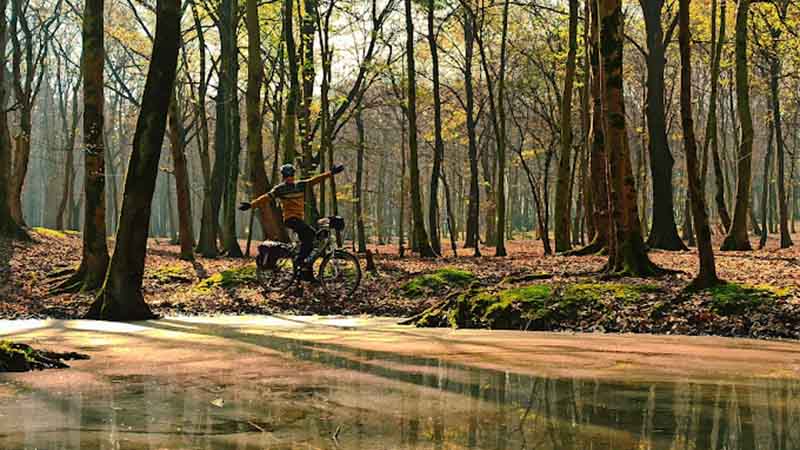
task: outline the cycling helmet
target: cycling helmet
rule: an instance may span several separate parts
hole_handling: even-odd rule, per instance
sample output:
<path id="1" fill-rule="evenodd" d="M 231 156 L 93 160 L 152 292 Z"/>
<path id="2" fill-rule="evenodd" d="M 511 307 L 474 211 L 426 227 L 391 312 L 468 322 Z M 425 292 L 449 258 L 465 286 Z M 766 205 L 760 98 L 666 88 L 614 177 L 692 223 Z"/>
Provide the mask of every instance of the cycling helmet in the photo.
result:
<path id="1" fill-rule="evenodd" d="M 295 169 L 293 165 L 289 164 L 286 164 L 281 167 L 280 171 L 283 178 L 287 178 L 295 176 Z"/>

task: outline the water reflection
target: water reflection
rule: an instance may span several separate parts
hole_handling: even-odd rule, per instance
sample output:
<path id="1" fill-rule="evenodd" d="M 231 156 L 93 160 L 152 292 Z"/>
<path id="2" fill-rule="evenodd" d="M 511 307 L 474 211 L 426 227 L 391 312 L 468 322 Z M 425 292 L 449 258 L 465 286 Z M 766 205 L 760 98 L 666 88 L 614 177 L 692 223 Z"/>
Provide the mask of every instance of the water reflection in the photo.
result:
<path id="1" fill-rule="evenodd" d="M 297 370 L 292 376 L 265 378 L 257 375 L 226 385 L 224 373 L 192 378 L 166 376 L 153 369 L 150 375 L 111 377 L 109 387 L 63 392 L 20 392 L 11 397 L 0 397 L 0 449 L 186 449 L 286 449 L 290 448 L 429 449 L 746 449 L 780 450 L 800 448 L 800 381 L 756 380 L 715 384 L 688 381 L 680 383 L 604 382 L 580 379 L 550 379 L 451 364 L 435 359 L 406 357 L 395 354 L 354 350 L 341 346 L 231 332 L 227 337 L 278 350 L 287 357 L 285 364 Z M 327 370 L 304 371 L 310 365 Z"/>

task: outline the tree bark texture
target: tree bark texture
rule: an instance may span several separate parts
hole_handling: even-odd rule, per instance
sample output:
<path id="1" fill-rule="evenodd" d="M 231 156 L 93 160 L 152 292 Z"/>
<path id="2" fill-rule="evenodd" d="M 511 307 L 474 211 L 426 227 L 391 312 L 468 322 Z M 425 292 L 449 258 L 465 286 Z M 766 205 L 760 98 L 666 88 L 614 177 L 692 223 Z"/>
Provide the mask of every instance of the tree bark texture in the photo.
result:
<path id="1" fill-rule="evenodd" d="M 126 175 L 121 217 L 113 254 L 104 286 L 86 316 L 92 319 L 123 321 L 146 320 L 154 317 L 144 300 L 141 288 L 144 271 L 152 201 L 166 126 L 168 109 L 174 87 L 180 38 L 180 0 L 158 0 L 156 7 L 156 29 L 151 59 L 135 133 L 129 167 Z"/>
<path id="2" fill-rule="evenodd" d="M 740 146 L 738 150 L 738 177 L 733 220 L 727 235 L 724 240 L 721 247 L 722 251 L 737 250 L 752 250 L 747 231 L 747 219 L 750 207 L 751 171 L 754 133 L 749 94 L 749 66 L 747 56 L 748 34 L 748 21 L 750 0 L 739 0 L 737 7 L 735 33 L 735 77 L 737 110 L 741 131 Z"/>

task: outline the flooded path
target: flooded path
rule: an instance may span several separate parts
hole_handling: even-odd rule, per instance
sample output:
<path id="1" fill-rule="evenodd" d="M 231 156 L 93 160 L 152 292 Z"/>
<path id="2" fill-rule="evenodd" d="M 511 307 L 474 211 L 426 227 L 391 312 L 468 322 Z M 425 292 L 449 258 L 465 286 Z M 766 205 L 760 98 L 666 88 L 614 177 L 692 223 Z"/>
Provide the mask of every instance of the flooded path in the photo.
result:
<path id="1" fill-rule="evenodd" d="M 0 322 L 0 338 L 9 337 L 56 350 L 72 350 L 91 354 L 92 360 L 74 362 L 69 370 L 0 375 L 0 449 L 288 449 L 292 448 L 419 449 L 800 449 L 800 344 L 707 338 L 431 330 L 400 327 L 380 318 L 244 317 L 174 318 L 136 324 L 66 321 Z"/>

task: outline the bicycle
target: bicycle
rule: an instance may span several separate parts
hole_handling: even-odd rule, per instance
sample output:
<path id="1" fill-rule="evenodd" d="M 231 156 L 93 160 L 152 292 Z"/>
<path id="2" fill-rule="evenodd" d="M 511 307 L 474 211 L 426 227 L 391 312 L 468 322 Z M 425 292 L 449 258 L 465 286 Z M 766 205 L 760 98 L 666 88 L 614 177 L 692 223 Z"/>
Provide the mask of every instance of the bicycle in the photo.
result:
<path id="1" fill-rule="evenodd" d="M 362 271 L 357 257 L 338 246 L 335 232 L 341 232 L 345 227 L 345 220 L 337 215 L 319 219 L 314 248 L 311 256 L 313 271 L 317 276 L 316 280 L 327 295 L 347 297 L 352 296 L 360 285 Z M 295 242 L 290 244 L 279 242 L 267 241 L 259 245 L 256 260 L 258 282 L 266 291 L 284 293 L 301 281 L 301 268 L 294 265 L 294 260 L 299 250 L 299 244 Z"/>

